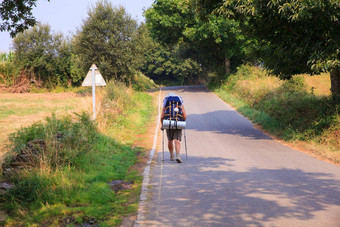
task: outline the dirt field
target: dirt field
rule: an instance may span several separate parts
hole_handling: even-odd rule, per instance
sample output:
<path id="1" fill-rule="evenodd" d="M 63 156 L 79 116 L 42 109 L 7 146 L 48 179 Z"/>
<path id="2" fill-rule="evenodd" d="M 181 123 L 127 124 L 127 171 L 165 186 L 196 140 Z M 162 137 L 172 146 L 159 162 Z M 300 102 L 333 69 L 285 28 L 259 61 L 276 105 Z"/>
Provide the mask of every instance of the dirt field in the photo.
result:
<path id="1" fill-rule="evenodd" d="M 10 93 L 0 94 L 0 156 L 4 154 L 3 148 L 8 141 L 8 135 L 18 129 L 29 125 L 35 122 L 44 120 L 47 116 L 51 116 L 52 112 L 58 115 L 69 113 L 85 111 L 91 111 L 92 100 L 92 96 L 81 96 L 74 93 L 68 92 L 66 93 L 32 93 L 16 94 Z"/>

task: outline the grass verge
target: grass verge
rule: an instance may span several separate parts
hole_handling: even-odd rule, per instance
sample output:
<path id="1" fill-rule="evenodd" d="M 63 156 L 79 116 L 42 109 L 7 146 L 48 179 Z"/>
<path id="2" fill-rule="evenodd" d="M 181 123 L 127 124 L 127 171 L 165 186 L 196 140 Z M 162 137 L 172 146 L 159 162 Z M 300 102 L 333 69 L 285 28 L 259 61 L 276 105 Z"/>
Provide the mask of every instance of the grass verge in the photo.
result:
<path id="1" fill-rule="evenodd" d="M 339 165 L 340 161 L 340 121 L 339 112 L 340 108 L 339 101 L 332 98 L 329 94 L 330 83 L 329 82 L 329 75 L 314 76 L 311 78 L 304 75 L 298 75 L 287 81 L 281 81 L 275 77 L 267 75 L 266 72 L 258 68 L 245 65 L 240 67 L 237 73 L 231 75 L 223 82 L 221 86 L 210 86 L 221 98 L 232 105 L 241 113 L 270 133 L 280 139 L 287 141 L 291 144 L 318 157 Z M 328 85 L 328 89 L 324 87 Z"/>
<path id="2" fill-rule="evenodd" d="M 137 211 L 142 178 L 138 172 L 131 167 L 138 161 L 138 157 L 146 151 L 142 148 L 133 146 L 134 138 L 146 131 L 145 126 L 154 112 L 154 107 L 152 97 L 142 92 L 137 92 L 119 83 L 110 82 L 105 90 L 100 91 L 101 114 L 98 115 L 98 122 L 93 122 L 88 114 L 84 113 L 71 116 L 58 117 L 54 116 L 47 118 L 45 122 L 39 122 L 22 129 L 11 135 L 10 154 L 4 161 L 3 168 L 7 182 L 13 183 L 14 187 L 1 196 L 1 207 L 8 212 L 10 217 L 6 222 L 6 226 L 30 225 L 57 226 L 93 225 L 108 226 L 118 226 L 123 217 Z"/>

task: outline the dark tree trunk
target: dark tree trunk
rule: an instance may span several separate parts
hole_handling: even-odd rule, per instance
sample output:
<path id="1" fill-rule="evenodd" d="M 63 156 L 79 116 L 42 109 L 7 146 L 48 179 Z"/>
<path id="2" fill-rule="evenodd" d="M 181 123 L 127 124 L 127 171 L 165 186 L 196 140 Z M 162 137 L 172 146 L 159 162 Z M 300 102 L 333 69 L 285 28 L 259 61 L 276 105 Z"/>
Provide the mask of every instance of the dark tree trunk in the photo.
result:
<path id="1" fill-rule="evenodd" d="M 230 74 L 230 58 L 226 58 L 225 61 L 225 70 L 226 74 Z"/>
<path id="2" fill-rule="evenodd" d="M 340 96 L 340 68 L 338 67 L 335 68 L 330 71 L 331 87 L 331 91 L 333 96 Z"/>

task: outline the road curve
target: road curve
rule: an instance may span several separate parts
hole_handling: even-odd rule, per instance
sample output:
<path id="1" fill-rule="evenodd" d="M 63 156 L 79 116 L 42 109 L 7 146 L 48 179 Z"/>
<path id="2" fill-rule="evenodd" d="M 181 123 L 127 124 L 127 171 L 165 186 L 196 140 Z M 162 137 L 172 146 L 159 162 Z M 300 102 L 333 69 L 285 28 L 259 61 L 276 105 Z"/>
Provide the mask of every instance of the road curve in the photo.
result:
<path id="1" fill-rule="evenodd" d="M 188 153 L 188 160 L 185 160 L 184 137 L 182 143 L 182 164 L 170 161 L 168 149 L 165 149 L 165 163 L 161 164 L 161 144 L 158 144 L 158 152 L 151 170 L 150 186 L 146 208 L 140 226 L 305 226 L 340 227 L 340 167 L 316 159 L 308 155 L 292 149 L 275 141 L 253 127 L 252 123 L 243 117 L 221 100 L 213 93 L 201 86 L 194 87 L 175 87 L 162 90 L 162 100 L 168 92 L 173 92 L 182 96 L 188 117 L 186 130 Z"/>

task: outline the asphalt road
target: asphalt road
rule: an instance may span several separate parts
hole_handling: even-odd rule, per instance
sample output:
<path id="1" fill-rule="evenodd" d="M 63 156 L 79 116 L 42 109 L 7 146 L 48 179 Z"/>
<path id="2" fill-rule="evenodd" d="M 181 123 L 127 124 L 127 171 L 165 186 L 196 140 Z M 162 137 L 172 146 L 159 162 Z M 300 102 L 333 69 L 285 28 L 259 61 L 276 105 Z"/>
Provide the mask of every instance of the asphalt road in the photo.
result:
<path id="1" fill-rule="evenodd" d="M 212 93 L 202 87 L 180 87 L 162 91 L 162 101 L 167 93 L 172 92 L 182 96 L 188 116 L 186 133 L 187 137 L 188 160 L 185 160 L 184 137 L 182 143 L 182 164 L 170 161 L 168 149 L 165 150 L 165 163 L 161 164 L 161 143 L 158 144 L 158 151 L 151 169 L 150 184 L 146 210 L 142 226 L 309 226 L 327 227 L 334 226 L 340 226 L 340 167 L 318 160 L 308 155 L 290 148 L 272 139 L 253 127 L 252 123 L 243 117 Z"/>

